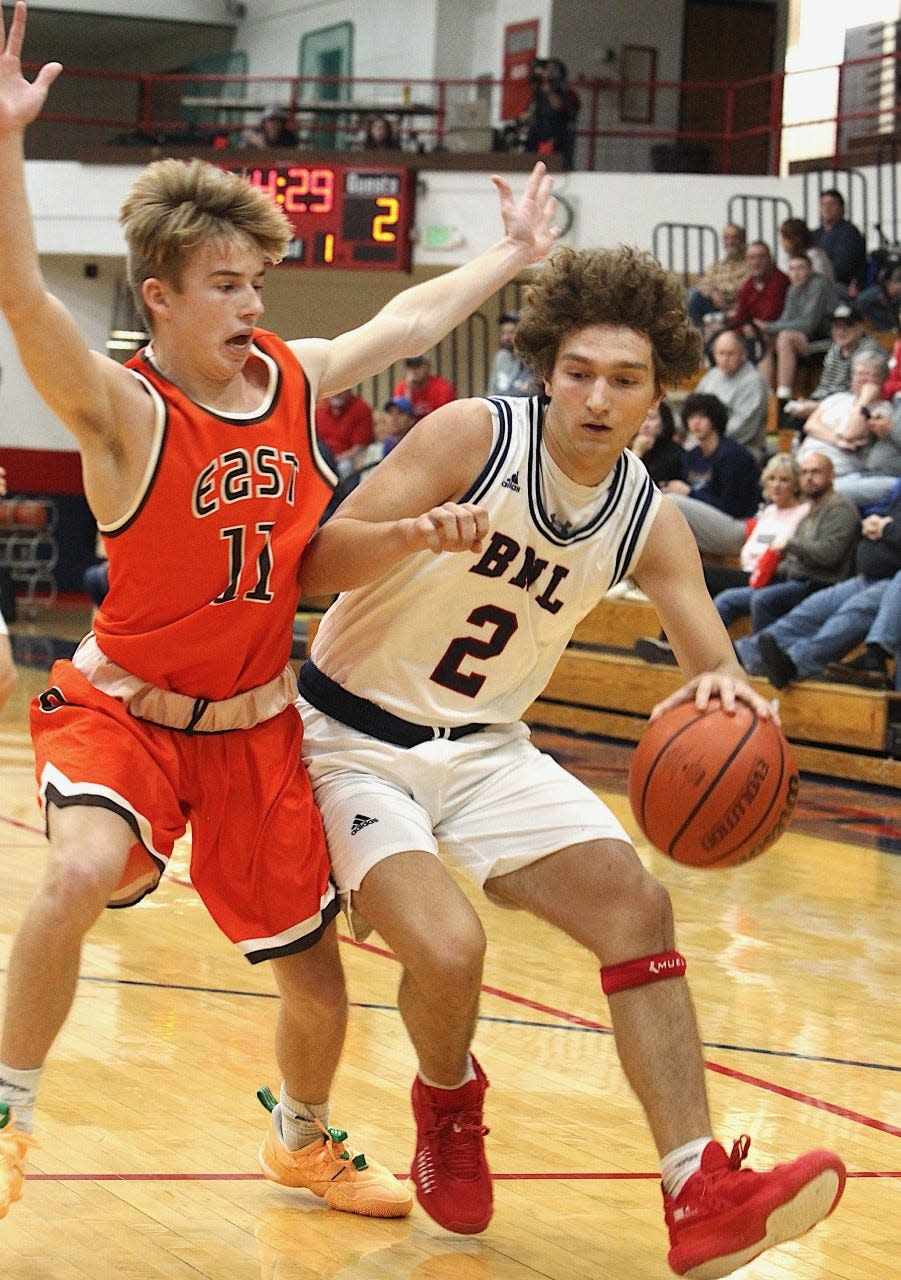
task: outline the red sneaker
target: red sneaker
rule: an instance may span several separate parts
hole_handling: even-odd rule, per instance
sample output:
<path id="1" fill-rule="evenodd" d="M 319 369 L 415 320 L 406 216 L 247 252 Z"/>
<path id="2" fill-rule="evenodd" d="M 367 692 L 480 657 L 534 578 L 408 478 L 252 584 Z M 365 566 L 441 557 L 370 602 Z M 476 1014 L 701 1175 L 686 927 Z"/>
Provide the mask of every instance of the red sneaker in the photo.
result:
<path id="1" fill-rule="evenodd" d="M 677 1197 L 664 1196 L 665 1215 L 670 1237 L 669 1265 L 676 1274 L 689 1276 L 694 1280 L 716 1280 L 747 1264 L 766 1249 L 804 1234 L 834 1209 L 843 1191 L 847 1172 L 839 1157 L 825 1150 L 813 1151 L 763 1174 L 740 1168 L 749 1148 L 751 1139 L 743 1135 L 733 1146 L 730 1157 L 720 1145 L 711 1141 L 703 1152 L 700 1171 L 691 1176 Z"/>
<path id="2" fill-rule="evenodd" d="M 476 1077 L 453 1091 L 426 1086 L 417 1075 L 412 1088 L 412 1107 L 417 1126 L 417 1144 L 410 1176 L 415 1183 L 418 1202 L 433 1219 L 448 1230 L 462 1234 L 476 1234 L 486 1229 L 492 1214 L 492 1183 L 484 1149 L 484 1137 L 489 1131 L 482 1122 L 484 1094 L 489 1082 L 478 1063 L 472 1058 Z"/>

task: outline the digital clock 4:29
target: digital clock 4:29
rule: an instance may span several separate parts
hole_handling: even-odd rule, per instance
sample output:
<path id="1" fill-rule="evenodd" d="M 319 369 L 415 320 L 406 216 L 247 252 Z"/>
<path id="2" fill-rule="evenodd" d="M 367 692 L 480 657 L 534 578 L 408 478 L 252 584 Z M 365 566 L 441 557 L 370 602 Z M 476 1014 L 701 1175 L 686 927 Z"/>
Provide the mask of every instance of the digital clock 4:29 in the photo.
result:
<path id="1" fill-rule="evenodd" d="M 284 261 L 312 267 L 388 270 L 409 270 L 411 264 L 413 212 L 415 184 L 408 169 L 374 165 L 306 165 L 261 163 L 256 165 L 224 166 L 240 174 L 284 210 L 295 232 Z"/>

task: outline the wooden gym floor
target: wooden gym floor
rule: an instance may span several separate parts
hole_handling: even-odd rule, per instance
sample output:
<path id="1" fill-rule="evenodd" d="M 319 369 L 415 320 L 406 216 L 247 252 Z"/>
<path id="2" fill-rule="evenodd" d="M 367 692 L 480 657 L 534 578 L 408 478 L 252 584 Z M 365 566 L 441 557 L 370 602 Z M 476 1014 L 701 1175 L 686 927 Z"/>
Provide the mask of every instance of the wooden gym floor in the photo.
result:
<path id="1" fill-rule="evenodd" d="M 640 1113 L 618 1065 L 595 967 L 586 955 L 542 925 L 481 903 L 490 942 L 476 1050 L 492 1083 L 487 1102 L 488 1146 L 496 1183 L 496 1215 L 484 1236 L 463 1239 L 443 1232 L 417 1208 L 402 1222 L 378 1222 L 330 1212 L 305 1193 L 284 1191 L 261 1180 L 255 1159 L 266 1116 L 253 1097 L 258 1086 L 279 1084 L 273 1069 L 274 988 L 266 966 L 251 968 L 219 936 L 190 886 L 186 841 L 159 891 L 132 911 L 108 912 L 86 942 L 77 1003 L 45 1072 L 38 1116 L 38 1139 L 24 1199 L 0 1225 L 0 1274 L 7 1280 L 380 1280 L 659 1280 L 669 1274 L 655 1156 Z M 805 780 L 794 825 L 773 850 L 747 868 L 704 874 L 677 867 L 639 843 L 640 851 L 673 894 L 703 1034 L 717 1134 L 727 1147 L 743 1131 L 752 1134 L 751 1162 L 762 1168 L 819 1144 L 841 1152 L 852 1175 L 838 1212 L 806 1238 L 771 1252 L 740 1274 L 756 1280 L 896 1280 L 901 1258 L 901 1160 L 898 1081 L 901 1064 L 898 903 L 901 898 L 901 803 L 897 794 Z M 333 1100 L 332 1122 L 349 1128 L 352 1141 L 404 1176 L 414 1137 L 407 1096 L 415 1062 L 396 1010 L 397 964 L 375 936 L 368 945 L 342 944 L 353 1006 L 348 1041 Z M 43 681 L 42 661 L 86 624 L 81 612 L 58 607 L 53 616 L 16 624 L 21 683 L 0 719 L 0 964 L 4 969 L 15 924 L 41 874 L 44 843 L 36 808 L 26 718 L 28 699 Z M 540 740 L 605 797 L 630 830 L 635 831 L 624 793 L 628 754 L 621 746 L 545 733 Z"/>

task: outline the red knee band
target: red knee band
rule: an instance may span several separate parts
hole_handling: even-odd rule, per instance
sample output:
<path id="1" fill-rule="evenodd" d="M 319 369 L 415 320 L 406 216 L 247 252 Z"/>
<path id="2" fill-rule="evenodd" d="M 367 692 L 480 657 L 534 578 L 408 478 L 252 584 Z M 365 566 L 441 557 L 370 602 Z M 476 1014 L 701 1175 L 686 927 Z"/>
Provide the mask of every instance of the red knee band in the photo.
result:
<path id="1" fill-rule="evenodd" d="M 603 966 L 600 971 L 602 990 L 607 995 L 631 988 L 662 980 L 682 977 L 686 970 L 686 959 L 676 950 L 641 957 L 612 965 Z"/>

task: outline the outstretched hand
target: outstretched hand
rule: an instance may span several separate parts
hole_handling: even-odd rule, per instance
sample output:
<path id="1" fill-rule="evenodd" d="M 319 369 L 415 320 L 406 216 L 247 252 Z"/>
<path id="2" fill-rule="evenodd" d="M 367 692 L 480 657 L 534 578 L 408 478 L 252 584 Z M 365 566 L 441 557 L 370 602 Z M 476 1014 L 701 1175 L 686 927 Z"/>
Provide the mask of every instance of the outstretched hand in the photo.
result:
<path id="1" fill-rule="evenodd" d="M 556 208 L 556 200 L 553 194 L 553 179 L 542 162 L 538 162 L 531 172 L 520 200 L 516 203 L 509 183 L 499 175 L 493 175 L 492 180 L 500 196 L 500 209 L 506 235 L 518 245 L 528 251 L 530 261 L 537 261 L 546 254 L 560 235 L 560 229 L 550 224 Z"/>
<path id="2" fill-rule="evenodd" d="M 410 536 L 411 550 L 428 550 L 434 553 L 469 551 L 480 553 L 489 524 L 487 511 L 472 504 L 448 502 L 434 508 L 411 521 Z"/>
<path id="3" fill-rule="evenodd" d="M 21 54 L 26 28 L 26 4 L 20 0 L 15 5 L 7 37 L 0 6 L 0 133 L 9 133 L 21 130 L 37 117 L 43 105 L 50 87 L 63 68 L 60 63 L 51 62 L 41 68 L 34 82 L 29 82 L 23 75 L 21 69 Z"/>

